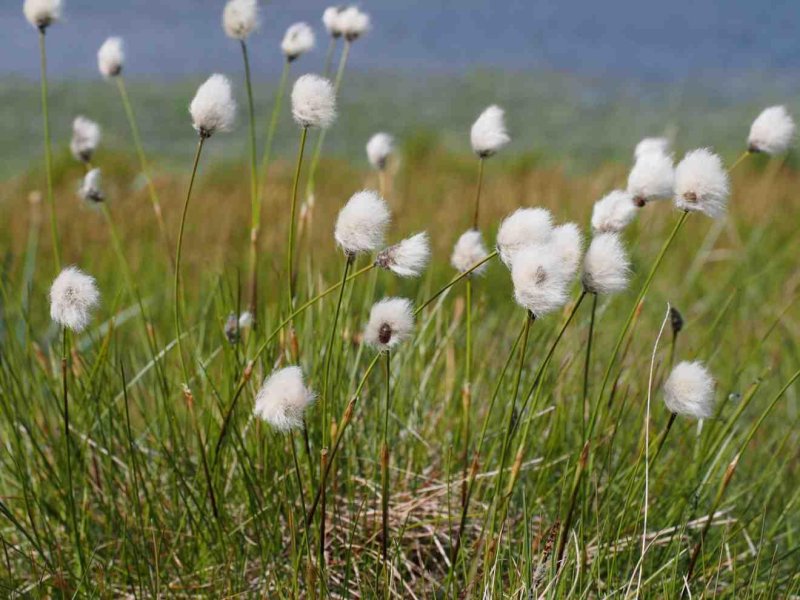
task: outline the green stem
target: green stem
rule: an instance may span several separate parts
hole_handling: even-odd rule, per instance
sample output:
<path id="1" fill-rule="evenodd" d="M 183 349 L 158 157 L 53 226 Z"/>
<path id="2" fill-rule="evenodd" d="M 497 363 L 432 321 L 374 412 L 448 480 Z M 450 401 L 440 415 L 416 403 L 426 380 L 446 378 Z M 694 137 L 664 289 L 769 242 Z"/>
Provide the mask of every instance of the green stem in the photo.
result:
<path id="1" fill-rule="evenodd" d="M 248 103 L 250 150 L 251 190 L 251 221 L 250 244 L 250 270 L 248 307 L 255 321 L 257 313 L 257 294 L 258 290 L 257 279 L 258 251 L 258 237 L 260 226 L 260 203 L 258 183 L 258 174 L 255 115 L 249 57 L 245 40 L 240 40 L 245 73 L 245 79 Z"/>
<path id="2" fill-rule="evenodd" d="M 275 95 L 273 103 L 273 108 L 268 127 L 266 141 L 263 150 L 261 164 L 262 184 L 267 181 L 268 168 L 271 156 L 274 138 L 276 133 L 284 95 L 291 63 L 287 60 L 284 64 L 278 86 Z"/>
<path id="3" fill-rule="evenodd" d="M 294 298 L 294 276 L 293 272 L 295 228 L 297 197 L 298 186 L 301 170 L 304 152 L 309 127 L 305 126 L 302 130 L 292 190 L 288 241 L 287 256 L 287 279 L 290 313 L 293 308 Z"/>
<path id="4" fill-rule="evenodd" d="M 174 260 L 173 251 L 164 219 L 159 198 L 149 170 L 149 167 L 143 147 L 140 134 L 135 116 L 122 75 L 120 73 L 115 79 L 132 135 L 141 170 L 146 182 L 149 196 L 170 263 L 174 266 Z"/>
<path id="5" fill-rule="evenodd" d="M 321 408 L 322 418 L 322 429 L 323 447 L 327 447 L 329 431 L 328 422 L 328 404 L 329 388 L 328 388 L 334 343 L 336 338 L 336 334 L 348 273 L 354 260 L 354 255 L 347 255 L 346 261 L 341 282 L 335 311 L 326 353 L 325 366 L 323 379 Z"/>
<path id="6" fill-rule="evenodd" d="M 326 54 L 324 64 L 323 72 L 323 76 L 327 78 L 329 77 L 330 69 L 332 65 L 333 57 L 337 41 L 338 38 L 331 37 Z"/>
<path id="7" fill-rule="evenodd" d="M 591 352 L 594 334 L 594 330 L 596 311 L 598 299 L 597 294 L 593 294 L 592 306 L 584 366 L 583 379 L 582 409 L 581 416 L 582 430 L 583 438 L 586 439 L 587 419 L 587 410 L 589 390 L 589 379 L 591 359 Z"/>
<path id="8" fill-rule="evenodd" d="M 479 217 L 480 201 L 484 171 L 484 164 L 485 160 L 484 157 L 480 157 L 479 162 L 478 177 L 476 195 L 474 206 L 474 212 L 472 226 L 473 229 L 478 229 Z"/>
<path id="9" fill-rule="evenodd" d="M 385 399 L 380 462 L 381 466 L 382 510 L 382 557 L 385 562 L 388 557 L 388 527 L 389 505 L 389 462 L 390 452 L 388 446 L 388 433 L 389 413 L 391 401 L 390 365 L 391 355 L 390 351 L 385 351 Z"/>
<path id="10" fill-rule="evenodd" d="M 463 445 L 463 465 L 461 498 L 463 507 L 466 502 L 467 486 L 467 478 L 470 460 L 469 450 L 470 442 L 470 414 L 471 410 L 473 346 L 472 331 L 472 277 L 466 280 L 465 302 L 466 306 L 466 337 L 465 378 L 462 391 L 462 423 Z"/>
<path id="11" fill-rule="evenodd" d="M 180 320 L 180 268 L 182 245 L 187 214 L 192 191 L 203 147 L 206 137 L 201 134 L 198 143 L 195 155 L 189 184 L 180 222 L 179 234 L 177 242 L 174 283 L 174 318 L 177 341 L 181 364 L 185 381 L 188 386 L 189 375 L 183 351 L 181 323 Z"/>
<path id="12" fill-rule="evenodd" d="M 39 31 L 40 63 L 41 73 L 41 101 L 43 122 L 47 199 L 49 211 L 52 240 L 56 271 L 61 271 L 61 264 L 60 245 L 57 227 L 53 186 L 52 161 L 52 153 L 49 120 L 47 70 L 47 61 L 45 37 L 45 28 L 40 26 Z"/>
<path id="13" fill-rule="evenodd" d="M 71 446 L 68 392 L 68 362 L 69 350 L 68 333 L 65 326 L 62 330 L 62 351 L 61 368 L 63 392 L 64 426 L 65 438 L 68 487 L 68 499 L 74 540 L 79 559 L 81 571 L 80 576 L 86 571 L 86 565 L 81 543 L 73 485 L 73 480 L 71 458 Z"/>
<path id="14" fill-rule="evenodd" d="M 592 412 L 585 442 L 592 436 L 604 393 L 609 381 L 615 362 L 641 302 L 646 294 L 665 255 L 688 216 L 690 212 L 684 211 L 668 237 L 665 241 L 651 269 L 634 302 L 624 325 L 620 332 L 605 371 L 603 379 Z"/>
<path id="15" fill-rule="evenodd" d="M 506 466 L 510 444 L 510 437 L 515 427 L 515 422 L 518 416 L 516 413 L 516 403 L 518 396 L 527 348 L 527 344 L 531 325 L 536 318 L 532 313 L 526 312 L 525 317 L 525 328 L 523 334 L 522 344 L 519 351 L 519 359 L 514 384 L 514 390 L 511 403 L 508 414 L 505 436 L 502 442 L 501 458 L 493 495 L 492 512 L 496 514 L 498 507 L 498 502 L 500 502 L 500 491 L 502 487 L 503 475 Z M 489 531 L 488 539 L 493 541 L 495 528 L 495 520 L 490 512 Z M 489 545 L 486 546 L 488 551 Z"/>
<path id="16" fill-rule="evenodd" d="M 458 282 L 467 277 L 473 272 L 492 259 L 499 253 L 495 250 L 473 265 L 467 270 L 461 273 L 452 279 L 446 285 L 441 288 L 415 309 L 414 314 L 416 316 L 423 310 L 433 302 L 442 294 Z"/>

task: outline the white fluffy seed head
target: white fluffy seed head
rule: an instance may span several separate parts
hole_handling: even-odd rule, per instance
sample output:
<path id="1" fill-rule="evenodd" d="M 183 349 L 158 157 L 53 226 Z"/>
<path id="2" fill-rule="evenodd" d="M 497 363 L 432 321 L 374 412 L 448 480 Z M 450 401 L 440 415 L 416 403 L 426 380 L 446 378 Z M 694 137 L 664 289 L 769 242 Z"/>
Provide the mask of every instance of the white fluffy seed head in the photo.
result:
<path id="1" fill-rule="evenodd" d="M 563 306 L 567 302 L 570 277 L 562 259 L 550 244 L 536 244 L 531 245 L 517 253 L 514 259 L 511 271 L 515 297 L 517 303 L 537 317 L 541 317 Z"/>
<path id="2" fill-rule="evenodd" d="M 374 304 L 371 310 L 369 320 L 365 328 L 364 337 L 365 342 L 381 352 L 390 350 L 412 335 L 414 324 L 414 318 L 411 301 L 405 298 L 386 298 Z"/>
<path id="3" fill-rule="evenodd" d="M 84 163 L 90 162 L 96 149 L 100 142 L 101 136 L 101 128 L 97 123 L 83 116 L 79 116 L 74 119 L 72 129 L 73 131 L 70 143 L 70 149 L 72 154 L 75 159 Z"/>
<path id="4" fill-rule="evenodd" d="M 671 197 L 673 193 L 675 174 L 672 155 L 659 152 L 648 152 L 637 158 L 628 178 L 627 191 L 632 195 L 637 206 L 643 206 L 646 202 Z"/>
<path id="5" fill-rule="evenodd" d="M 496 243 L 501 259 L 507 267 L 511 268 L 515 254 L 529 245 L 546 243 L 550 238 L 553 228 L 552 214 L 546 209 L 542 208 L 520 208 L 503 220 L 498 231 Z"/>
<path id="6" fill-rule="evenodd" d="M 289 366 L 273 372 L 263 383 L 256 396 L 254 411 L 255 415 L 265 421 L 279 431 L 286 432 L 295 429 L 302 429 L 304 425 L 304 415 L 306 410 L 314 401 L 315 395 L 305 384 L 302 370 L 297 366 Z"/>
<path id="7" fill-rule="evenodd" d="M 630 193 L 620 190 L 614 190 L 595 203 L 593 209 L 591 224 L 595 233 L 616 232 L 622 231 L 634 218 L 638 211 L 633 201 L 633 197 Z"/>
<path id="8" fill-rule="evenodd" d="M 428 263 L 430 256 L 430 244 L 427 232 L 421 232 L 383 250 L 377 255 L 375 264 L 380 267 L 391 271 L 402 277 L 416 277 L 420 275 Z"/>
<path id="9" fill-rule="evenodd" d="M 664 385 L 665 401 L 668 410 L 676 414 L 701 419 L 710 418 L 714 413 L 715 381 L 710 373 L 702 363 L 698 361 L 692 362 L 684 361 L 675 366 Z"/>
<path id="10" fill-rule="evenodd" d="M 338 27 L 342 35 L 350 42 L 354 41 L 366 33 L 370 28 L 371 24 L 369 14 L 362 12 L 357 6 L 350 6 L 338 12 L 337 20 Z"/>
<path id="11" fill-rule="evenodd" d="M 99 303 L 100 295 L 94 278 L 84 273 L 76 267 L 71 266 L 62 270 L 53 282 L 50 291 L 50 314 L 53 321 L 62 326 L 79 333 L 84 330 L 90 321 L 91 313 Z"/>
<path id="12" fill-rule="evenodd" d="M 333 86 L 328 79 L 312 74 L 306 74 L 296 80 L 291 95 L 292 112 L 295 122 L 304 127 L 313 127 L 328 128 L 336 118 L 336 99 Z"/>
<path id="13" fill-rule="evenodd" d="M 671 152 L 671 143 L 669 139 L 665 137 L 648 137 L 642 139 L 635 148 L 634 153 L 634 160 L 639 159 L 641 156 L 652 153 L 659 153 L 665 155 L 669 155 Z"/>
<path id="14" fill-rule="evenodd" d="M 795 122 L 784 106 L 772 106 L 762 111 L 752 123 L 748 139 L 748 150 L 752 152 L 761 152 L 773 155 L 785 152 L 792 144 L 795 134 Z"/>
<path id="15" fill-rule="evenodd" d="M 25 0 L 23 6 L 23 11 L 26 18 L 32 26 L 44 30 L 54 22 L 60 19 L 63 5 L 62 0 Z"/>
<path id="16" fill-rule="evenodd" d="M 223 12 L 222 20 L 223 28 L 227 36 L 233 39 L 240 40 L 245 40 L 258 26 L 258 5 L 257 0 L 229 0 L 225 6 Z"/>
<path id="17" fill-rule="evenodd" d="M 689 152 L 677 166 L 675 174 L 675 193 L 674 200 L 677 207 L 682 210 L 701 212 L 712 218 L 721 217 L 725 213 L 729 192 L 729 180 L 728 175 L 719 156 L 708 149 L 703 148 Z"/>
<path id="18" fill-rule="evenodd" d="M 241 313 L 241 314 L 238 320 L 238 327 L 242 329 L 247 329 L 253 326 L 254 319 L 253 314 L 249 311 L 245 311 Z"/>
<path id="19" fill-rule="evenodd" d="M 387 161 L 394 149 L 394 137 L 387 133 L 380 132 L 373 135 L 366 144 L 366 154 L 371 165 L 378 170 L 382 170 L 386 167 Z"/>
<path id="20" fill-rule="evenodd" d="M 299 22 L 290 26 L 286 31 L 281 43 L 281 50 L 289 62 L 293 61 L 301 55 L 313 49 L 315 45 L 315 37 L 313 29 L 306 22 Z"/>
<path id="21" fill-rule="evenodd" d="M 491 156 L 508 144 L 510 139 L 506 129 L 504 114 L 504 110 L 495 104 L 487 108 L 481 113 L 472 126 L 470 135 L 472 148 L 477 155 L 482 158 Z"/>
<path id="22" fill-rule="evenodd" d="M 214 74 L 199 87 L 194 98 L 191 103 L 189 109 L 194 127 L 202 137 L 209 137 L 215 133 L 229 131 L 233 126 L 236 115 L 236 105 L 232 92 L 230 81 L 224 75 Z"/>
<path id="23" fill-rule="evenodd" d="M 364 190 L 353 195 L 339 213 L 335 227 L 335 239 L 337 243 L 348 256 L 354 256 L 359 253 L 375 251 L 383 245 L 385 233 L 391 218 L 387 204 L 376 192 Z"/>
<path id="24" fill-rule="evenodd" d="M 573 223 L 567 223 L 556 227 L 552 231 L 551 238 L 549 244 L 554 252 L 561 260 L 565 275 L 571 280 L 577 271 L 581 259 L 583 244 L 582 235 L 578 226 Z"/>
<path id="25" fill-rule="evenodd" d="M 488 256 L 488 252 L 484 244 L 481 232 L 475 229 L 470 229 L 461 235 L 455 245 L 451 257 L 451 264 L 458 272 L 463 273 L 467 271 Z M 483 274 L 488 266 L 488 264 L 484 264 L 471 272 L 471 275 L 479 275 Z"/>
<path id="26" fill-rule="evenodd" d="M 339 20 L 340 13 L 345 9 L 341 6 L 330 6 L 323 11 L 322 21 L 325 28 L 333 38 L 341 38 L 342 32 Z"/>
<path id="27" fill-rule="evenodd" d="M 100 47 L 97 54 L 97 60 L 98 68 L 102 76 L 108 79 L 118 76 L 122 71 L 124 63 L 124 49 L 123 40 L 119 37 L 108 37 Z"/>
<path id="28" fill-rule="evenodd" d="M 103 202 L 105 198 L 102 188 L 102 176 L 100 168 L 95 168 L 87 172 L 83 179 L 79 188 L 79 196 L 84 200 L 91 203 L 96 203 Z"/>
<path id="29" fill-rule="evenodd" d="M 618 233 L 600 233 L 593 238 L 584 258 L 582 282 L 585 290 L 591 293 L 605 295 L 622 291 L 627 287 L 630 271 L 630 262 L 621 238 Z"/>

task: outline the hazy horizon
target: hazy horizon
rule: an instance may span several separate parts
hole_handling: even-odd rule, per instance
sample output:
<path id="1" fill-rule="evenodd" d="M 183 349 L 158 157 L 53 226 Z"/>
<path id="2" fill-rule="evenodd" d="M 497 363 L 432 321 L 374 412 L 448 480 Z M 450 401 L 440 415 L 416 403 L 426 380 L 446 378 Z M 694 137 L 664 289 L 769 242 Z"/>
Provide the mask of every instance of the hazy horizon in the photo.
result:
<path id="1" fill-rule="evenodd" d="M 596 77 L 666 81 L 708 77 L 728 78 L 743 72 L 764 71 L 793 79 L 800 77 L 800 46 L 794 33 L 800 28 L 800 11 L 792 0 L 772 1 L 768 9 L 747 0 L 675 0 L 668 2 L 558 0 L 490 2 L 483 0 L 411 0 L 404 2 L 373 0 L 359 3 L 372 17 L 372 31 L 356 44 L 349 67 L 355 71 L 394 70 L 427 74 L 457 74 L 480 68 L 519 70 L 550 70 Z M 125 39 L 128 57 L 125 71 L 132 77 L 177 77 L 240 69 L 240 57 L 235 42 L 226 38 L 219 24 L 224 0 L 120 0 L 110 3 L 93 0 L 65 0 L 64 19 L 48 31 L 50 73 L 54 79 L 96 77 L 95 51 L 106 37 L 117 34 Z M 270 2 L 262 6 L 260 30 L 250 39 L 256 79 L 266 79 L 279 70 L 283 60 L 277 47 L 288 24 L 303 20 L 312 25 L 317 35 L 317 48 L 302 62 L 302 70 L 320 70 L 328 42 L 319 17 L 331 0 L 298 0 L 292 3 Z M 21 0 L 0 6 L 0 74 L 38 78 L 37 35 L 22 17 Z"/>

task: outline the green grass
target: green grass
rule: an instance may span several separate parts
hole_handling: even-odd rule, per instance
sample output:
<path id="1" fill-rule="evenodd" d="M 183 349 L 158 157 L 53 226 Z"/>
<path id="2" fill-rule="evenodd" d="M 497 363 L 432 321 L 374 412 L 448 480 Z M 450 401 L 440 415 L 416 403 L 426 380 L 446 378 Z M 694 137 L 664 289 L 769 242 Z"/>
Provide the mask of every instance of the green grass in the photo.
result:
<path id="1" fill-rule="evenodd" d="M 581 478 L 583 369 L 592 302 L 579 306 L 547 365 L 542 364 L 573 307 L 532 323 L 523 362 L 515 352 L 525 314 L 513 301 L 509 274 L 497 259 L 473 285 L 472 451 L 485 416 L 487 426 L 461 550 L 448 587 L 449 559 L 460 515 L 463 463 L 462 393 L 465 339 L 463 281 L 421 310 L 413 339 L 391 354 L 390 584 L 381 565 L 380 450 L 386 382 L 382 366 L 360 339 L 372 302 L 387 295 L 405 295 L 421 306 L 455 276 L 447 264 L 451 246 L 470 221 L 476 171 L 474 157 L 452 153 L 424 135 L 404 142 L 389 199 L 396 217 L 390 240 L 427 228 L 433 239 L 433 263 L 420 280 L 407 281 L 373 269 L 348 283 L 330 355 L 326 354 L 338 294 L 330 293 L 293 318 L 297 339 L 276 332 L 286 317 L 285 244 L 293 164 L 277 161 L 264 202 L 258 326 L 232 345 L 223 334 L 226 318 L 246 307 L 250 204 L 246 160 L 219 162 L 214 147 L 223 136 L 209 140 L 189 211 L 184 250 L 182 320 L 191 394 L 187 394 L 174 334 L 171 268 L 132 153 L 98 152 L 97 162 L 106 172 L 109 205 L 134 282 L 127 282 L 102 215 L 79 205 L 72 190 L 82 168 L 57 152 L 54 173 L 63 258 L 97 277 L 104 302 L 90 329 L 75 338 L 69 371 L 72 468 L 78 532 L 71 531 L 63 425 L 59 334 L 49 322 L 47 291 L 55 270 L 37 204 L 25 198 L 42 180 L 40 166 L 21 172 L 4 186 L 0 326 L 0 589 L 8 596 L 265 597 L 312 596 L 315 589 L 337 596 L 418 596 L 595 597 L 639 592 L 643 597 L 677 597 L 709 511 L 716 508 L 690 585 L 692 596 L 735 598 L 787 596 L 800 593 L 798 531 L 798 384 L 784 388 L 800 367 L 797 243 L 799 174 L 780 159 L 751 158 L 735 172 L 729 217 L 719 225 L 694 214 L 679 232 L 637 314 L 602 398 L 597 395 L 615 343 L 645 277 L 679 215 L 666 203 L 651 204 L 626 233 L 635 275 L 628 292 L 598 301 L 589 374 L 589 403 L 600 415 Z M 704 359 L 717 379 L 718 415 L 701 425 L 679 417 L 649 474 L 648 547 L 637 588 L 643 517 L 643 422 L 651 355 L 668 301 L 682 312 L 687 324 L 677 339 L 676 359 Z M 326 571 L 318 571 L 319 516 L 307 536 L 290 443 L 296 444 L 304 498 L 308 505 L 319 485 L 323 424 L 319 402 L 307 414 L 310 449 L 252 418 L 253 396 L 264 378 L 296 354 L 311 386 L 319 391 L 330 359 L 329 414 L 338 422 L 351 399 L 358 397 L 327 484 Z M 556 160 L 543 164 L 516 156 L 488 161 L 480 216 L 490 242 L 500 218 L 518 205 L 543 205 L 587 228 L 592 201 L 625 181 L 625 166 L 609 163 L 569 178 Z M 339 281 L 343 260 L 332 239 L 334 216 L 350 195 L 375 177 L 339 160 L 322 159 L 312 231 L 299 228 L 297 307 Z M 150 160 L 172 239 L 186 188 L 194 139 L 178 150 L 186 166 L 177 174 Z M 671 348 L 668 329 L 656 353 L 651 440 L 667 425 L 660 391 Z M 512 471 L 496 479 L 517 380 L 520 389 L 508 467 L 521 449 L 517 484 L 504 496 Z M 501 510 L 508 508 L 499 543 L 488 551 L 480 536 L 493 503 Z M 576 505 L 561 564 L 555 558 L 574 488 Z M 722 485 L 727 467 L 739 456 L 729 484 Z M 244 132 L 222 144 L 244 142 Z M 362 256 L 353 271 L 370 264 Z"/>

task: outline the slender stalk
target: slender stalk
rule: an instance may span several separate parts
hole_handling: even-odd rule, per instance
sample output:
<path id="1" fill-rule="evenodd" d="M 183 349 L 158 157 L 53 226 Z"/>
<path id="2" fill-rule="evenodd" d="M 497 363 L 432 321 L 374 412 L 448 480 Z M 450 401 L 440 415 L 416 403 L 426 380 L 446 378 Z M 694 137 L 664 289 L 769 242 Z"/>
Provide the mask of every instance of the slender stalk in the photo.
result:
<path id="1" fill-rule="evenodd" d="M 472 229 L 478 229 L 479 217 L 480 202 L 483 179 L 485 158 L 480 156 L 479 163 L 478 176 L 473 218 L 472 225 Z"/>
<path id="2" fill-rule="evenodd" d="M 598 297 L 597 294 L 593 294 L 590 322 L 587 341 L 583 375 L 582 413 L 581 414 L 582 432 L 584 440 L 586 436 L 588 400 L 589 390 L 589 380 L 591 360 L 591 352 L 594 334 L 594 328 Z"/>
<path id="3" fill-rule="evenodd" d="M 495 518 L 498 508 L 498 503 L 501 502 L 500 491 L 502 487 L 503 475 L 506 466 L 510 444 L 510 439 L 518 417 L 516 407 L 527 348 L 527 344 L 531 325 L 536 318 L 531 312 L 525 312 L 525 327 L 521 346 L 518 353 L 519 359 L 514 384 L 512 400 L 509 410 L 505 434 L 502 444 L 501 457 L 493 497 L 492 510 L 489 517 L 489 535 L 487 539 L 494 540 Z M 487 545 L 487 559 L 489 555 L 489 545 Z"/>
<path id="4" fill-rule="evenodd" d="M 338 38 L 331 36 L 324 61 L 323 76 L 327 78 L 329 75 Z"/>
<path id="5" fill-rule="evenodd" d="M 274 138 L 276 133 L 280 115 L 291 63 L 287 60 L 284 64 L 278 86 L 273 101 L 273 107 L 268 127 L 266 139 L 263 150 L 261 164 L 261 178 L 262 186 L 266 183 L 269 163 L 270 162 Z"/>
<path id="6" fill-rule="evenodd" d="M 326 528 L 326 511 L 327 497 L 326 488 L 321 485 L 320 490 L 321 497 L 320 501 L 321 505 L 321 514 L 319 534 L 319 562 L 321 574 L 320 580 L 320 586 L 321 596 L 324 597 L 325 581 L 324 573 L 326 562 L 325 558 Z M 320 452 L 320 478 L 322 479 L 323 475 L 328 472 L 328 466 L 329 460 L 327 448 L 322 448 Z"/>
<path id="7" fill-rule="evenodd" d="M 150 173 L 149 167 L 143 147 L 140 134 L 134 112 L 128 95 L 123 76 L 119 74 L 115 79 L 130 128 L 141 171 L 145 179 L 150 200 L 160 232 L 171 266 L 174 266 L 174 253 L 164 219 L 159 198 Z"/>
<path id="8" fill-rule="evenodd" d="M 248 308 L 253 316 L 254 323 L 257 323 L 257 304 L 258 286 L 257 279 L 258 257 L 258 239 L 260 227 L 260 220 L 261 206 L 259 194 L 255 114 L 249 57 L 246 42 L 243 38 L 240 42 L 245 72 L 245 79 L 248 103 L 251 183 L 251 214 L 250 253 L 249 260 L 250 264 Z"/>
<path id="9" fill-rule="evenodd" d="M 68 391 L 68 366 L 69 348 L 68 333 L 65 326 L 62 330 L 62 348 L 61 369 L 63 396 L 64 426 L 68 487 L 68 501 L 75 546 L 78 554 L 81 571 L 80 576 L 86 571 L 86 564 L 81 543 L 74 492 L 71 457 L 72 453 L 71 448 Z"/>
<path id="10" fill-rule="evenodd" d="M 461 273 L 452 279 L 446 285 L 442 287 L 415 309 L 414 314 L 416 316 L 423 310 L 433 302 L 442 294 L 461 280 L 467 277 L 478 268 L 492 259 L 498 254 L 497 250 L 494 250 L 484 258 L 470 267 L 469 269 Z"/>
<path id="11" fill-rule="evenodd" d="M 731 172 L 737 167 L 751 154 L 754 154 L 750 150 L 746 150 L 739 156 L 729 168 L 728 171 Z"/>
<path id="12" fill-rule="evenodd" d="M 49 119 L 48 100 L 47 66 L 46 41 L 46 27 L 39 27 L 40 68 L 41 72 L 41 101 L 44 135 L 44 147 L 47 197 L 49 212 L 51 234 L 56 272 L 61 271 L 61 263 L 60 246 L 55 209 L 52 169 L 52 152 Z"/>
<path id="13" fill-rule="evenodd" d="M 349 270 L 355 259 L 355 255 L 347 255 L 336 306 L 334 314 L 334 320 L 332 325 L 326 353 L 325 366 L 323 379 L 321 409 L 322 417 L 322 429 L 323 447 L 327 447 L 329 434 L 328 413 L 329 380 L 332 361 L 333 349 L 336 337 L 337 327 Z"/>
<path id="14" fill-rule="evenodd" d="M 292 189 L 290 219 L 289 228 L 287 254 L 287 272 L 289 301 L 290 313 L 294 306 L 294 275 L 293 271 L 294 257 L 295 218 L 296 212 L 298 186 L 306 141 L 308 132 L 308 126 L 302 128 L 301 136 L 295 172 Z"/>
<path id="15" fill-rule="evenodd" d="M 207 138 L 205 134 L 200 134 L 194 159 L 192 171 L 180 223 L 179 235 L 177 241 L 176 258 L 174 280 L 174 318 L 177 342 L 184 378 L 188 385 L 189 375 L 188 370 L 183 351 L 181 322 L 180 311 L 180 264 L 183 238 L 190 199 L 204 143 Z"/>
<path id="16" fill-rule="evenodd" d="M 306 513 L 306 508 L 305 497 L 302 479 L 302 476 L 296 450 L 294 431 L 290 430 L 290 443 L 295 472 L 296 476 L 303 514 L 304 516 Z"/>
<path id="17" fill-rule="evenodd" d="M 382 557 L 385 562 L 388 557 L 388 537 L 389 533 L 388 528 L 389 506 L 389 467 L 390 453 L 388 445 L 388 431 L 389 413 L 391 401 L 391 391 L 390 372 L 391 352 L 387 350 L 385 353 L 385 395 L 384 414 L 382 434 L 382 441 L 380 454 L 381 474 L 381 487 L 382 491 L 381 495 L 382 507 Z"/>
<path id="18" fill-rule="evenodd" d="M 479 466 L 479 460 L 488 428 L 489 419 L 493 412 L 494 405 L 499 393 L 503 379 L 513 359 L 514 355 L 528 325 L 526 320 L 515 340 L 499 375 L 490 401 L 485 413 L 477 446 L 474 453 L 470 469 L 465 502 L 463 502 L 459 526 L 451 554 L 451 563 L 448 581 L 452 579 L 453 573 L 458 556 L 466 523 L 470 501 Z"/>
<path id="19" fill-rule="evenodd" d="M 462 424 L 463 446 L 463 465 L 461 495 L 462 509 L 466 502 L 467 488 L 467 478 L 470 460 L 469 450 L 470 444 L 470 414 L 471 410 L 473 345 L 472 332 L 472 277 L 466 280 L 465 302 L 466 306 L 466 339 L 465 376 L 462 389 Z"/>
<path id="20" fill-rule="evenodd" d="M 610 358 L 607 365 L 591 416 L 585 442 L 592 436 L 598 413 L 602 403 L 602 398 L 609 381 L 612 370 L 638 309 L 639 305 L 646 294 L 665 255 L 688 216 L 690 212 L 684 211 L 676 223 L 672 231 L 664 243 L 652 267 L 633 304 L 625 323 L 620 331 Z"/>

